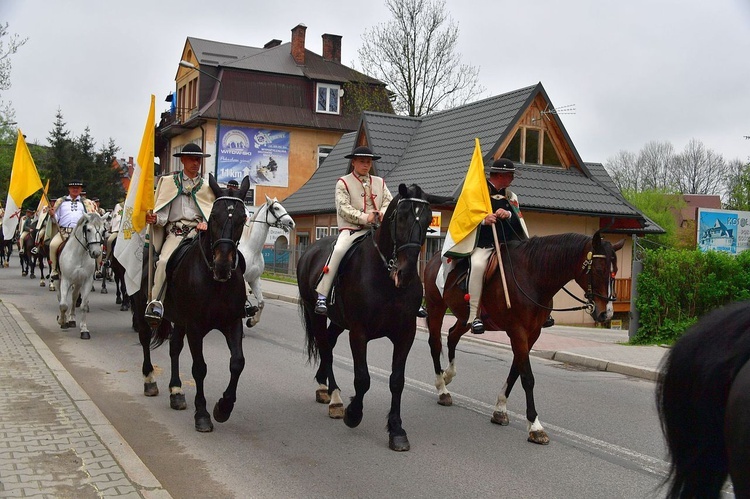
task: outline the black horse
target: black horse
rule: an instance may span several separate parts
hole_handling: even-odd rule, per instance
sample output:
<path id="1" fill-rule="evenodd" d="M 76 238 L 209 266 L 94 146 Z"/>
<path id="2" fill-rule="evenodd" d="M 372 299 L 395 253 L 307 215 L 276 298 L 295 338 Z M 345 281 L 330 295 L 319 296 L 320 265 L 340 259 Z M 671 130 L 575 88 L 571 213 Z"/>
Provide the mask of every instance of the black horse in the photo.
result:
<path id="1" fill-rule="evenodd" d="M 0 268 L 4 267 L 8 268 L 14 244 L 17 239 L 18 234 L 17 229 L 14 235 L 7 237 L 4 233 L 4 229 L 0 224 Z"/>
<path id="2" fill-rule="evenodd" d="M 672 461 L 668 478 L 669 488 L 667 498 L 718 498 L 729 474 L 736 498 L 750 498 L 750 302 L 746 301 L 725 306 L 706 315 L 677 341 L 664 360 L 656 391 L 657 409 Z"/>
<path id="3" fill-rule="evenodd" d="M 144 357 L 142 371 L 145 378 L 144 393 L 148 396 L 156 396 L 158 392 L 150 356 L 150 346 L 158 346 L 169 338 L 171 363 L 170 406 L 175 410 L 186 409 L 186 404 L 179 373 L 179 357 L 186 336 L 193 360 L 192 373 L 196 383 L 195 410 L 195 426 L 197 431 L 208 432 L 213 431 L 213 424 L 206 408 L 204 385 L 207 368 L 203 353 L 203 339 L 212 329 L 218 329 L 225 337 L 230 350 L 230 382 L 222 397 L 215 405 L 212 416 L 219 422 L 227 421 L 234 407 L 237 384 L 245 363 L 242 347 L 242 320 L 245 315 L 246 294 L 240 255 L 237 247 L 245 222 L 244 198 L 249 187 L 249 179 L 245 176 L 239 190 L 222 189 L 215 180 L 213 175 L 209 175 L 209 184 L 216 197 L 208 222 L 208 231 L 198 233 L 177 262 L 169 262 L 167 280 L 167 289 L 164 301 L 164 319 L 153 334 L 144 317 L 146 302 L 146 269 L 144 269 L 144 283 L 140 291 L 131 296 L 134 314 Z M 181 252 L 179 247 L 173 255 L 172 261 Z"/>
<path id="4" fill-rule="evenodd" d="M 123 266 L 115 256 L 114 251 L 117 240 L 115 239 L 112 243 L 111 249 L 107 256 L 106 265 L 111 271 L 116 292 L 116 298 L 115 303 L 121 305 L 120 310 L 122 311 L 126 311 L 130 310 L 130 298 L 127 292 L 125 278 L 125 269 Z M 106 277 L 102 280 L 106 281 Z"/>
<path id="5" fill-rule="evenodd" d="M 392 396 L 387 425 L 390 449 L 406 452 L 410 447 L 401 419 L 401 398 L 405 380 L 405 364 L 416 334 L 416 315 L 422 300 L 422 286 L 418 273 L 418 259 L 431 219 L 430 203 L 443 203 L 451 199 L 428 195 L 418 186 L 400 184 L 398 193 L 389 205 L 384 215 L 383 223 L 352 250 L 341 265 L 335 285 L 333 303 L 327 308 L 331 323 L 327 328 L 327 318 L 314 312 L 317 295 L 315 288 L 330 252 L 335 238 L 329 237 L 316 242 L 303 254 L 298 263 L 297 274 L 306 334 L 307 353 L 310 359 L 320 360 L 320 366 L 315 377 L 320 386 L 315 398 L 320 402 L 330 402 L 329 413 L 332 417 L 343 417 L 347 426 L 356 428 L 363 418 L 363 399 L 370 386 L 370 378 L 366 361 L 367 343 L 373 339 L 387 337 L 393 343 L 392 371 L 389 385 Z M 333 348 L 343 329 L 348 329 L 354 365 L 354 380 L 355 394 L 342 416 L 335 411 L 343 409 L 333 371 Z"/>
<path id="6" fill-rule="evenodd" d="M 569 280 L 575 280 L 585 292 L 589 312 L 596 322 L 608 320 L 612 315 L 612 285 L 617 269 L 617 251 L 623 247 L 624 239 L 614 244 L 604 240 L 597 231 L 593 236 L 572 233 L 532 238 L 521 242 L 512 242 L 501 249 L 507 280 L 507 291 L 511 307 L 507 307 L 499 266 L 493 261 L 487 271 L 479 310 L 488 329 L 505 331 L 510 339 L 513 352 L 513 359 L 506 383 L 498 397 L 491 422 L 501 425 L 509 425 L 506 403 L 512 389 L 519 376 L 526 395 L 526 411 L 529 442 L 547 444 L 549 439 L 538 418 L 534 400 L 534 380 L 529 353 L 541 333 L 542 325 L 549 316 L 553 297 Z M 441 254 L 437 254 L 428 262 L 425 272 L 425 289 L 428 317 L 429 341 L 436 377 L 435 384 L 439 395 L 438 404 L 446 406 L 452 405 L 452 398 L 446 387 L 456 374 L 456 348 L 461 336 L 469 330 L 468 304 L 466 299 L 465 274 L 459 264 L 447 277 L 443 293 L 437 287 L 436 280 L 441 264 Z M 441 364 L 441 327 L 447 307 L 455 314 L 456 322 L 450 329 L 448 336 L 448 368 L 443 370 Z"/>

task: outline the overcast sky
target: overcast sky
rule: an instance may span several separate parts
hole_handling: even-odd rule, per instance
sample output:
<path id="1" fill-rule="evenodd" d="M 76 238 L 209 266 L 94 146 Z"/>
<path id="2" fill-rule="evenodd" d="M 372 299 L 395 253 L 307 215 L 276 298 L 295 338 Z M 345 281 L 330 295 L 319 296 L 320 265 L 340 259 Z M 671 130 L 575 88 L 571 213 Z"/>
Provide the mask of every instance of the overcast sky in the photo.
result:
<path id="1" fill-rule="evenodd" d="M 679 153 L 693 137 L 729 160 L 750 158 L 750 91 L 750 0 L 479 0 L 446 0 L 446 9 L 460 29 L 458 50 L 464 62 L 478 67 L 485 98 L 542 82 L 554 106 L 575 105 L 575 114 L 560 116 L 583 160 L 602 163 L 622 149 L 637 152 L 650 140 L 669 141 Z M 142 0 L 115 2 L 96 0 L 0 0 L 0 23 L 9 22 L 8 31 L 29 39 L 12 59 L 11 89 L 0 94 L 3 101 L 12 101 L 18 124 L 30 143 L 46 144 L 57 110 L 61 110 L 68 129 L 77 138 L 88 125 L 99 149 L 112 137 L 121 149 L 119 157 L 137 156 L 152 92 L 156 96 L 157 116 L 169 106 L 163 99 L 173 90 L 179 61 L 187 36 L 258 47 L 275 38 L 289 43 L 292 28 L 301 22 L 307 26 L 306 47 L 320 55 L 322 33 L 342 35 L 342 63 L 358 65 L 357 52 L 365 29 L 391 19 L 383 1 L 312 2 L 305 0 L 227 2 Z"/>

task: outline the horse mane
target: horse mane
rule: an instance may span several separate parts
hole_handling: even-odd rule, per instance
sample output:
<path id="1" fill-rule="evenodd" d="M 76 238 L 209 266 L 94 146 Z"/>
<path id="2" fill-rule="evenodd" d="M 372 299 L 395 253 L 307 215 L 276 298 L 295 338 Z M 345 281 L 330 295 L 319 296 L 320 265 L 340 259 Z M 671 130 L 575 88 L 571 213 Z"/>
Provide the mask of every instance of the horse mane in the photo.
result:
<path id="1" fill-rule="evenodd" d="M 541 273 L 556 274 L 559 270 L 559 262 L 574 259 L 580 255 L 581 249 L 586 242 L 591 240 L 591 236 L 575 233 L 565 233 L 548 236 L 535 236 L 521 242 L 515 246 L 510 246 L 512 258 L 535 263 L 535 269 Z"/>

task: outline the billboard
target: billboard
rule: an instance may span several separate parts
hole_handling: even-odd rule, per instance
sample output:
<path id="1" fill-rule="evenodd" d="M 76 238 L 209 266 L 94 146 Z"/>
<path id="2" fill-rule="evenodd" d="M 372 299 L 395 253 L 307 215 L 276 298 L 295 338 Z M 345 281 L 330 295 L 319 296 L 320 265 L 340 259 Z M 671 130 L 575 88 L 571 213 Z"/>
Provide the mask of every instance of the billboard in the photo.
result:
<path id="1" fill-rule="evenodd" d="M 750 212 L 744 211 L 699 208 L 696 226 L 697 232 L 697 247 L 702 251 L 721 251 L 736 255 L 748 249 L 748 242 L 750 238 Z"/>
<path id="2" fill-rule="evenodd" d="M 223 184 L 235 178 L 239 183 L 245 176 L 249 176 L 252 185 L 258 185 L 282 187 L 288 187 L 289 171 L 289 131 L 229 126 L 222 125 L 219 132 L 220 143 L 216 171 L 216 179 Z"/>

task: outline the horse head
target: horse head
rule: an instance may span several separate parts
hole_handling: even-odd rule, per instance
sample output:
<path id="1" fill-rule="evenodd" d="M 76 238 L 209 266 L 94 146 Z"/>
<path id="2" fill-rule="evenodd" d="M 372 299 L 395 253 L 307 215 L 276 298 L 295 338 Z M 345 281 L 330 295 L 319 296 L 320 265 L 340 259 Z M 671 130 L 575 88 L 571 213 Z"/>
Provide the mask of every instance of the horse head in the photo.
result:
<path id="1" fill-rule="evenodd" d="M 591 246 L 582 265 L 581 271 L 575 281 L 585 290 L 585 297 L 591 306 L 590 314 L 595 321 L 602 322 L 609 320 L 613 314 L 612 302 L 616 300 L 614 292 L 614 280 L 618 270 L 616 252 L 624 246 L 624 238 L 614 245 L 602 238 L 599 230 L 592 237 Z"/>
<path id="2" fill-rule="evenodd" d="M 104 223 L 100 215 L 92 212 L 84 214 L 78 221 L 75 230 L 75 237 L 78 242 L 83 245 L 91 258 L 96 259 L 102 254 L 103 235 L 104 229 Z"/>
<path id="3" fill-rule="evenodd" d="M 384 222 L 378 230 L 378 235 L 376 243 L 381 258 L 384 262 L 396 287 L 406 286 L 414 279 L 419 279 L 418 272 L 418 258 L 432 219 L 431 203 L 444 203 L 453 198 L 435 196 L 425 193 L 417 184 L 412 184 L 408 187 L 404 184 L 400 184 L 398 194 L 390 203 L 383 218 Z M 390 260 L 382 253 L 390 251 Z"/>
<path id="4" fill-rule="evenodd" d="M 266 195 L 266 223 L 270 226 L 280 228 L 287 232 L 295 228 L 295 223 L 292 218 L 287 212 L 286 210 L 276 198 L 271 199 L 270 197 Z"/>
<path id="5" fill-rule="evenodd" d="M 246 217 L 244 199 L 250 185 L 248 176 L 244 178 L 238 190 L 222 189 L 216 181 L 212 174 L 209 174 L 209 185 L 216 198 L 208 222 L 208 229 L 211 260 L 209 267 L 213 272 L 214 281 L 225 282 L 231 278 L 233 270 L 237 267 L 239 260 L 237 254 L 237 246 L 243 230 Z"/>

